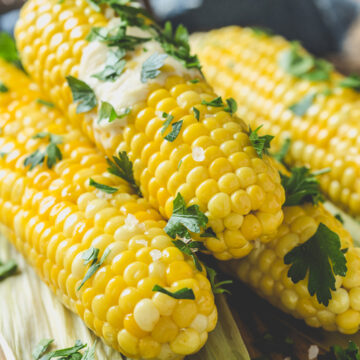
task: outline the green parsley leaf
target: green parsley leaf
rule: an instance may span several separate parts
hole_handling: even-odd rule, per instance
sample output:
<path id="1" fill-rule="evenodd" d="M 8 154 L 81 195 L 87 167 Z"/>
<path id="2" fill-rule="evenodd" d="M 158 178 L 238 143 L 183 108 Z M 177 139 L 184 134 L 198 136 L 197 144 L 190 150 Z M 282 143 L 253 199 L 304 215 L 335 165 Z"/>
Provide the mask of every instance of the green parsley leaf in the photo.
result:
<path id="1" fill-rule="evenodd" d="M 87 112 L 93 109 L 97 104 L 97 100 L 94 91 L 84 82 L 72 76 L 67 76 L 66 79 L 71 90 L 74 102 L 78 102 L 76 111 L 78 114 Z"/>
<path id="2" fill-rule="evenodd" d="M 4 83 L 0 81 L 0 93 L 5 93 L 9 91 L 9 89 Z"/>
<path id="3" fill-rule="evenodd" d="M 333 90 L 329 88 L 324 88 L 323 90 L 318 93 L 325 96 L 329 96 L 333 94 Z"/>
<path id="4" fill-rule="evenodd" d="M 209 228 L 206 228 L 204 232 L 200 234 L 200 237 L 212 237 L 217 238 L 217 236 L 213 229 L 211 227 L 207 227 Z"/>
<path id="5" fill-rule="evenodd" d="M 89 185 L 95 187 L 97 189 L 109 194 L 112 194 L 118 191 L 118 189 L 113 187 L 111 187 L 107 185 L 101 184 L 97 182 L 90 178 L 89 183 Z"/>
<path id="6" fill-rule="evenodd" d="M 194 117 L 195 117 L 197 121 L 200 121 L 200 111 L 196 108 L 194 107 L 192 108 L 194 113 Z"/>
<path id="7" fill-rule="evenodd" d="M 229 112 L 232 116 L 237 110 L 237 104 L 234 98 L 229 98 L 227 99 L 226 100 L 227 105 L 224 109 L 224 111 Z"/>
<path id="8" fill-rule="evenodd" d="M 358 92 L 360 92 L 360 76 L 356 74 L 354 74 L 345 78 L 341 81 L 339 82 L 339 86 L 345 88 L 350 88 Z"/>
<path id="9" fill-rule="evenodd" d="M 133 165 L 125 151 L 123 151 L 118 153 L 118 157 L 113 156 L 113 162 L 107 157 L 107 161 L 110 167 L 108 170 L 110 173 L 121 178 L 129 183 L 138 196 L 142 196 L 139 186 L 135 182 L 133 171 Z"/>
<path id="10" fill-rule="evenodd" d="M 263 37 L 264 36 L 269 37 L 274 35 L 274 33 L 271 29 L 264 27 L 258 26 L 254 26 L 249 28 L 255 33 L 253 34 L 259 37 Z"/>
<path id="11" fill-rule="evenodd" d="M 291 140 L 290 138 L 286 138 L 282 146 L 279 150 L 278 152 L 272 154 L 272 157 L 276 159 L 278 162 L 283 163 L 284 163 L 284 160 L 289 151 L 291 144 Z"/>
<path id="12" fill-rule="evenodd" d="M 18 68 L 23 69 L 18 52 L 16 48 L 15 42 L 13 38 L 8 34 L 4 32 L 0 32 L 0 58 L 17 66 Z"/>
<path id="13" fill-rule="evenodd" d="M 256 152 L 260 158 L 262 158 L 264 154 L 268 154 L 268 148 L 269 150 L 271 146 L 270 144 L 274 137 L 274 136 L 269 135 L 259 136 L 257 132 L 261 129 L 263 125 L 261 125 L 257 128 L 253 132 L 250 126 L 249 129 L 249 139 Z"/>
<path id="14" fill-rule="evenodd" d="M 315 99 L 317 94 L 315 93 L 310 93 L 312 94 L 308 94 L 304 97 L 298 102 L 291 105 L 289 108 L 295 115 L 300 116 L 300 117 L 305 115 L 307 111 L 313 103 Z"/>
<path id="15" fill-rule="evenodd" d="M 39 98 L 39 99 L 36 100 L 37 103 L 40 104 L 44 105 L 51 108 L 54 108 L 54 104 L 50 102 L 43 100 Z"/>
<path id="16" fill-rule="evenodd" d="M 194 79 L 189 80 L 189 81 L 191 84 L 195 84 L 199 83 L 200 80 L 196 78 Z"/>
<path id="17" fill-rule="evenodd" d="M 14 260 L 10 260 L 4 263 L 0 262 L 0 281 L 16 273 L 18 267 L 15 261 Z"/>
<path id="18" fill-rule="evenodd" d="M 182 127 L 183 121 L 184 120 L 181 120 L 172 124 L 172 129 L 170 133 L 164 137 L 164 139 L 170 142 L 172 142 L 176 139 L 180 132 Z"/>
<path id="19" fill-rule="evenodd" d="M 171 123 L 174 118 L 172 115 L 165 113 L 163 113 L 163 117 L 167 118 L 166 119 L 162 127 L 161 134 L 163 135 Z"/>
<path id="20" fill-rule="evenodd" d="M 142 83 L 146 83 L 148 79 L 153 79 L 157 77 L 160 73 L 160 68 L 164 65 L 165 61 L 165 59 L 169 56 L 166 54 L 160 54 L 156 52 L 155 53 L 151 55 L 148 59 L 146 59 L 142 65 L 141 74 L 141 81 Z"/>
<path id="21" fill-rule="evenodd" d="M 95 351 L 97 340 L 95 340 L 94 344 L 89 348 L 86 349 L 83 356 L 82 360 L 95 360 Z"/>
<path id="22" fill-rule="evenodd" d="M 173 202 L 173 213 L 164 229 L 167 234 L 174 239 L 178 236 L 182 238 L 190 239 L 191 237 L 190 232 L 200 234 L 202 228 L 203 228 L 207 225 L 208 219 L 205 214 L 201 212 L 198 205 L 191 205 L 190 207 L 186 207 L 186 203 L 180 192 L 179 192 Z"/>
<path id="23" fill-rule="evenodd" d="M 52 339 L 42 339 L 36 346 L 32 353 L 32 356 L 34 360 L 39 360 L 41 356 L 45 353 L 54 340 Z"/>
<path id="24" fill-rule="evenodd" d="M 218 97 L 214 99 L 208 102 L 209 101 L 202 100 L 201 104 L 204 105 L 205 105 L 213 107 L 224 107 L 223 101 L 221 97 Z"/>
<path id="25" fill-rule="evenodd" d="M 156 292 L 160 292 L 169 296 L 176 299 L 186 299 L 195 300 L 195 296 L 192 289 L 188 288 L 183 288 L 177 291 L 173 292 L 171 292 L 158 285 L 155 285 L 152 290 L 152 291 Z"/>
<path id="26" fill-rule="evenodd" d="M 325 354 L 318 355 L 318 360 L 360 360 L 360 352 L 358 347 L 353 341 L 349 341 L 349 344 L 347 348 L 342 348 L 341 346 L 337 345 L 332 346 L 329 351 Z"/>
<path id="27" fill-rule="evenodd" d="M 49 360 L 58 357 L 62 357 L 62 358 L 58 360 L 64 359 L 63 360 L 69 359 L 74 360 L 81 360 L 82 356 L 82 355 L 79 351 L 87 346 L 86 344 L 82 344 L 82 342 L 78 340 L 77 339 L 74 346 L 72 347 L 53 351 L 46 354 L 41 357 L 40 360 Z"/>
<path id="28" fill-rule="evenodd" d="M 280 54 L 279 61 L 279 65 L 283 70 L 292 75 L 299 78 L 311 81 L 326 81 L 330 79 L 330 74 L 333 69 L 333 65 L 326 61 L 322 59 L 318 59 L 307 53 L 303 50 L 298 42 L 293 42 L 291 47 Z"/>
<path id="29" fill-rule="evenodd" d="M 159 41 L 162 47 L 167 54 L 173 57 L 179 61 L 187 68 L 196 68 L 201 72 L 201 66 L 198 57 L 190 54 L 189 37 L 187 29 L 182 25 L 180 24 L 175 31 L 174 35 L 172 25 L 168 20 L 165 25 L 163 30 L 155 26 L 152 27 L 157 31 L 157 36 L 156 40 Z"/>
<path id="30" fill-rule="evenodd" d="M 344 220 L 342 216 L 340 216 L 342 215 L 338 213 L 333 216 L 342 224 L 344 224 Z"/>
<path id="31" fill-rule="evenodd" d="M 98 122 L 105 121 L 106 123 L 110 123 L 117 119 L 117 114 L 111 104 L 105 101 L 102 101 L 101 104 L 99 112 L 99 117 Z"/>
<path id="32" fill-rule="evenodd" d="M 120 0 L 112 1 L 113 0 L 108 1 L 104 0 L 111 6 L 126 25 L 139 27 L 145 29 L 149 28 L 149 26 L 145 24 L 145 18 L 153 20 L 153 18 L 149 12 L 144 9 L 140 7 L 129 6 L 129 1 L 123 1 L 125 0 L 119 1 Z"/>
<path id="33" fill-rule="evenodd" d="M 320 223 L 316 233 L 310 239 L 294 248 L 287 253 L 284 258 L 284 264 L 291 265 L 287 274 L 295 284 L 304 279 L 309 272 L 308 289 L 311 296 L 316 295 L 318 302 L 327 306 L 332 296 L 330 290 L 336 290 L 335 283 L 335 275 L 345 276 L 347 271 L 346 260 L 344 254 L 341 250 L 341 244 L 339 236 L 328 228 L 325 224 Z"/>
<path id="34" fill-rule="evenodd" d="M 212 289 L 213 293 L 216 294 L 226 293 L 231 294 L 229 290 L 222 288 L 223 284 L 224 285 L 232 284 L 234 282 L 231 280 L 225 280 L 220 282 L 216 282 L 215 279 L 217 275 L 216 271 L 214 269 L 207 266 L 205 266 L 207 273 Z"/>
<path id="35" fill-rule="evenodd" d="M 38 149 L 31 154 L 24 160 L 24 165 L 25 167 L 30 165 L 30 170 L 31 170 L 38 165 L 42 164 L 43 163 L 45 159 L 45 155 L 44 153 L 39 151 Z"/>
<path id="36" fill-rule="evenodd" d="M 98 270 L 102 265 L 106 258 L 109 254 L 111 250 L 107 248 L 104 252 L 100 260 L 98 262 L 98 255 L 99 251 L 96 251 L 97 249 L 94 250 L 90 248 L 90 249 L 84 252 L 83 257 L 85 266 L 87 264 L 92 260 L 91 266 L 89 267 L 87 272 L 86 273 L 77 290 L 80 290 L 87 280 L 89 280 Z"/>
<path id="37" fill-rule="evenodd" d="M 62 160 L 62 154 L 58 146 L 54 143 L 50 143 L 47 147 L 46 149 L 47 159 L 47 165 L 50 170 L 54 165 L 55 165 L 57 161 Z"/>
<path id="38" fill-rule="evenodd" d="M 291 173 L 290 177 L 285 175 L 280 172 L 282 186 L 284 187 L 286 200 L 283 206 L 290 206 L 299 205 L 308 202 L 315 204 L 319 202 L 323 202 L 324 200 L 320 190 L 320 185 L 316 177 L 317 173 L 310 173 L 309 169 L 305 167 L 295 167 L 291 169 Z M 329 171 L 327 168 L 325 171 Z"/>
<path id="39" fill-rule="evenodd" d="M 190 256 L 193 258 L 194 264 L 196 268 L 198 271 L 202 271 L 202 267 L 200 262 L 196 254 L 197 250 L 205 250 L 205 248 L 202 242 L 196 241 L 191 241 L 185 242 L 181 240 L 176 240 L 171 242 L 181 251 L 185 254 Z"/>
<path id="40" fill-rule="evenodd" d="M 62 142 L 62 137 L 58 135 L 50 133 L 51 132 L 40 132 L 33 136 L 33 139 L 41 139 L 48 138 L 51 143 L 57 144 L 61 144 Z"/>
<path id="41" fill-rule="evenodd" d="M 114 82 L 123 72 L 126 64 L 126 61 L 123 59 L 126 53 L 124 49 L 118 49 L 108 51 L 104 69 L 100 72 L 92 75 L 92 77 L 96 78 L 102 81 L 110 81 Z"/>

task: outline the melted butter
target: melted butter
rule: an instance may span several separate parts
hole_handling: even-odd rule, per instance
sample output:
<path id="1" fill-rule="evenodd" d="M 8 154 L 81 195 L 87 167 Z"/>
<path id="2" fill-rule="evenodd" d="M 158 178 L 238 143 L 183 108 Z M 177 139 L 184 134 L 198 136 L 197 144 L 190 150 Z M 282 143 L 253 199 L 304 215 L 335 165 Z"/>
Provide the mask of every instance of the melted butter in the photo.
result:
<path id="1" fill-rule="evenodd" d="M 102 81 L 91 76 L 104 69 L 109 49 L 107 45 L 97 41 L 91 42 L 84 48 L 79 67 L 79 79 L 88 84 L 93 90 L 97 99 L 99 108 L 102 101 L 109 102 L 118 114 L 122 114 L 125 109 L 141 102 L 145 102 L 154 84 L 158 84 L 164 86 L 168 77 L 173 76 L 186 76 L 190 79 L 199 77 L 199 71 L 196 69 L 186 69 L 182 63 L 170 56 L 165 59 L 164 65 L 160 70 L 160 74 L 154 79 L 148 79 L 146 83 L 142 83 L 140 78 L 141 74 L 142 65 L 149 57 L 155 53 L 163 54 L 164 51 L 159 43 L 155 39 L 142 44 L 138 45 L 134 51 L 128 51 L 126 57 L 127 62 L 124 71 L 115 81 Z M 121 131 L 128 121 L 127 117 L 109 123 L 105 121 L 99 122 L 97 116 L 89 115 L 96 130 L 107 130 L 113 135 Z M 127 34 L 140 37 L 150 37 L 149 33 L 137 27 L 127 27 Z M 108 28 L 111 29 L 119 25 L 120 21 L 118 18 L 113 18 L 109 23 Z M 147 48 L 146 52 L 142 49 Z"/>

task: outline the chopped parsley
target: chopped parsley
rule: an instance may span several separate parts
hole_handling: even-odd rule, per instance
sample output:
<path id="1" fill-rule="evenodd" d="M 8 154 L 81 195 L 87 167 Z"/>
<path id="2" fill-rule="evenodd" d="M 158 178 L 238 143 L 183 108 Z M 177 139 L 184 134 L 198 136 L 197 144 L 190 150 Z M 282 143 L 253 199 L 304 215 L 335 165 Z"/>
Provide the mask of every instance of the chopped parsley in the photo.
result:
<path id="1" fill-rule="evenodd" d="M 264 154 L 268 154 L 268 148 L 269 150 L 271 146 L 270 144 L 274 137 L 275 136 L 268 135 L 260 136 L 259 137 L 258 132 L 262 127 L 264 125 L 261 125 L 253 131 L 250 126 L 249 129 L 249 139 L 256 152 L 260 158 L 262 158 Z"/>
<path id="2" fill-rule="evenodd" d="M 160 292 L 169 296 L 176 299 L 186 299 L 195 300 L 195 296 L 192 289 L 186 287 L 174 292 L 171 292 L 160 286 L 156 284 L 153 288 L 152 291 L 156 292 Z"/>
<path id="3" fill-rule="evenodd" d="M 62 137 L 48 132 L 41 132 L 33 136 L 34 139 L 41 139 L 48 138 L 49 143 L 46 147 L 44 151 L 37 150 L 28 156 L 24 161 L 24 166 L 30 166 L 30 171 L 36 166 L 42 164 L 46 160 L 46 164 L 50 170 L 56 163 L 58 161 L 62 160 L 62 154 L 58 145 L 62 143 Z"/>
<path id="4" fill-rule="evenodd" d="M 224 104 L 222 98 L 220 97 L 218 97 L 210 101 L 202 100 L 201 104 L 206 106 L 224 108 L 224 111 L 228 112 L 232 115 L 233 114 L 237 111 L 237 105 L 236 101 L 232 98 L 226 99 L 226 104 Z"/>
<path id="5" fill-rule="evenodd" d="M 326 354 L 318 355 L 317 359 L 320 360 L 360 360 L 360 354 L 359 347 L 353 341 L 349 341 L 348 347 L 346 348 L 342 348 L 341 346 L 337 345 L 332 346 L 329 351 Z"/>
<path id="6" fill-rule="evenodd" d="M 229 114 L 234 114 L 237 110 L 237 104 L 234 98 L 229 98 L 227 99 L 226 100 L 227 105 L 224 109 L 224 111 L 231 113 Z"/>
<path id="7" fill-rule="evenodd" d="M 0 81 L 0 93 L 5 93 L 9 91 L 9 89 L 4 83 Z"/>
<path id="8" fill-rule="evenodd" d="M 198 121 L 200 121 L 200 111 L 195 107 L 191 108 L 193 109 L 195 119 Z"/>
<path id="9" fill-rule="evenodd" d="M 54 104 L 50 102 L 43 100 L 39 98 L 39 99 L 36 100 L 37 103 L 43 105 L 44 105 L 50 108 L 54 108 Z"/>
<path id="10" fill-rule="evenodd" d="M 163 113 L 163 117 L 165 118 L 165 121 L 162 127 L 161 134 L 163 135 L 167 129 L 170 125 L 172 121 L 175 118 L 171 115 L 166 113 Z"/>
<path id="11" fill-rule="evenodd" d="M 82 343 L 80 340 L 76 340 L 75 345 L 72 347 L 57 350 L 49 352 L 42 356 L 39 360 L 49 360 L 55 358 L 60 358 L 60 356 L 62 360 L 80 360 L 84 359 L 83 354 L 79 352 L 81 350 L 87 346 L 87 345 Z M 94 360 L 94 357 L 91 358 L 91 357 L 86 360 Z M 47 351 L 47 347 L 44 351 L 45 352 Z M 36 357 L 35 360 L 37 360 Z M 47 341 L 49 340 L 44 340 Z"/>
<path id="12" fill-rule="evenodd" d="M 102 81 L 111 81 L 113 82 L 123 73 L 126 63 L 125 59 L 123 59 L 126 53 L 124 49 L 118 49 L 113 50 L 109 50 L 107 56 L 104 69 L 100 72 L 92 75 L 92 77 L 96 78 Z"/>
<path id="13" fill-rule="evenodd" d="M 300 205 L 304 203 L 309 202 L 316 204 L 319 202 L 323 202 L 324 200 L 320 190 L 320 185 L 316 177 L 316 176 L 330 171 L 330 169 L 324 169 L 319 172 L 315 172 L 311 173 L 307 167 L 295 167 L 291 169 L 291 173 L 290 177 L 280 172 L 282 186 L 284 187 L 286 200 L 283 206 L 289 206 Z"/>
<path id="14" fill-rule="evenodd" d="M 350 88 L 358 92 L 360 92 L 360 76 L 356 74 L 354 74 L 345 78 L 339 82 L 339 86 L 345 88 Z"/>
<path id="15" fill-rule="evenodd" d="M 0 281 L 16 273 L 18 267 L 15 261 L 14 260 L 10 260 L 4 263 L 0 261 Z"/>
<path id="16" fill-rule="evenodd" d="M 47 351 L 49 347 L 53 342 L 55 340 L 51 339 L 42 339 L 36 346 L 32 353 L 32 356 L 34 360 L 39 360 L 42 355 Z"/>
<path id="17" fill-rule="evenodd" d="M 224 107 L 224 105 L 223 101 L 221 97 L 218 97 L 210 101 L 202 100 L 201 104 L 204 105 L 212 107 Z"/>
<path id="18" fill-rule="evenodd" d="M 207 266 L 205 266 L 207 273 L 212 289 L 213 293 L 216 294 L 226 293 L 230 294 L 230 291 L 222 287 L 225 285 L 228 285 L 233 283 L 233 281 L 231 280 L 225 280 L 220 282 L 216 282 L 215 279 L 217 275 L 216 271 L 214 269 Z"/>
<path id="19" fill-rule="evenodd" d="M 312 93 L 305 95 L 299 102 L 292 104 L 289 108 L 295 115 L 300 116 L 300 117 L 305 115 L 307 111 L 313 103 L 315 99 L 317 94 L 315 93 Z"/>
<path id="20" fill-rule="evenodd" d="M 23 69 L 14 39 L 8 34 L 4 32 L 0 32 L 0 58 L 1 58 L 6 61 L 12 63 L 16 66 L 21 69 Z"/>
<path id="21" fill-rule="evenodd" d="M 333 65 L 326 61 L 322 59 L 318 59 L 307 53 L 303 50 L 298 42 L 293 42 L 291 47 L 280 54 L 279 61 L 279 66 L 286 72 L 294 76 L 305 80 L 314 81 L 326 81 L 330 79 L 330 74 L 333 69 Z"/>
<path id="22" fill-rule="evenodd" d="M 342 215 L 338 213 L 333 216 L 342 224 L 344 224 L 344 220 L 342 216 L 340 216 Z"/>
<path id="23" fill-rule="evenodd" d="M 204 229 L 208 222 L 208 219 L 205 214 L 201 212 L 198 205 L 192 205 L 187 207 L 184 199 L 179 192 L 173 202 L 173 213 L 164 229 L 169 236 L 174 239 L 178 236 L 181 238 L 191 239 L 190 232 L 200 234 L 202 229 Z"/>
<path id="24" fill-rule="evenodd" d="M 100 259 L 98 261 L 99 249 L 91 247 L 90 249 L 86 250 L 83 254 L 84 265 L 88 265 L 91 261 L 91 264 L 89 268 L 79 286 L 76 290 L 80 290 L 87 280 L 89 280 L 98 270 L 102 265 L 106 258 L 109 254 L 111 250 L 107 248 Z"/>
<path id="25" fill-rule="evenodd" d="M 212 237 L 217 238 L 217 236 L 213 229 L 210 227 L 209 227 L 205 229 L 203 233 L 200 234 L 200 237 Z"/>
<path id="26" fill-rule="evenodd" d="M 196 241 L 191 241 L 185 242 L 181 240 L 176 240 L 172 242 L 177 248 L 185 254 L 190 256 L 193 258 L 194 264 L 196 268 L 198 271 L 202 271 L 202 267 L 196 253 L 199 250 L 205 250 L 205 248 L 202 242 Z"/>
<path id="27" fill-rule="evenodd" d="M 73 98 L 73 101 L 78 102 L 76 111 L 78 114 L 87 112 L 93 109 L 97 104 L 97 100 L 94 91 L 84 82 L 72 76 L 67 76 L 66 79 L 71 90 Z"/>
<path id="28" fill-rule="evenodd" d="M 274 35 L 274 32 L 270 29 L 265 27 L 259 26 L 254 26 L 249 28 L 253 31 L 253 34 L 257 36 L 262 37 L 264 36 L 269 37 Z"/>
<path id="29" fill-rule="evenodd" d="M 288 153 L 291 145 L 291 140 L 290 138 L 286 138 L 283 143 L 282 147 L 280 148 L 278 152 L 272 154 L 272 157 L 276 159 L 279 162 L 284 164 L 284 160 Z"/>
<path id="30" fill-rule="evenodd" d="M 335 283 L 336 282 L 335 275 L 344 277 L 347 271 L 346 260 L 344 253 L 345 251 L 341 249 L 341 244 L 339 236 L 328 228 L 325 224 L 320 223 L 316 233 L 310 239 L 294 248 L 287 253 L 284 258 L 285 264 L 290 265 L 288 275 L 295 284 L 304 279 L 309 273 L 308 284 L 308 289 L 311 296 L 316 295 L 318 302 L 327 306 L 332 297 L 331 290 L 336 290 Z"/>
<path id="31" fill-rule="evenodd" d="M 148 59 L 146 59 L 142 65 L 141 73 L 141 77 L 140 78 L 142 83 L 146 83 L 148 79 L 153 79 L 157 77 L 160 73 L 161 66 L 162 68 L 165 63 L 165 59 L 169 56 L 166 54 L 160 54 L 156 52 L 155 53 L 151 55 Z"/>
<path id="32" fill-rule="evenodd" d="M 118 152 L 118 157 L 113 156 L 111 161 L 108 157 L 107 161 L 109 165 L 108 172 L 123 179 L 123 180 L 127 181 L 132 188 L 138 196 L 142 196 L 139 186 L 135 182 L 133 171 L 133 165 L 125 151 Z"/>
<path id="33" fill-rule="evenodd" d="M 118 116 L 116 112 L 111 104 L 105 101 L 102 101 L 99 112 L 99 117 L 98 122 L 105 121 L 106 123 L 110 123 L 117 119 Z"/>
<path id="34" fill-rule="evenodd" d="M 181 130 L 183 122 L 183 120 L 181 120 L 172 124 L 172 128 L 171 132 L 164 137 L 164 139 L 170 142 L 176 141 L 175 140 L 178 136 Z"/>
<path id="35" fill-rule="evenodd" d="M 189 81 L 191 84 L 195 84 L 199 83 L 200 80 L 196 78 L 194 79 L 189 80 Z"/>
<path id="36" fill-rule="evenodd" d="M 112 194 L 118 191 L 118 189 L 107 185 L 101 184 L 97 182 L 90 178 L 89 183 L 89 185 L 95 187 L 97 189 L 109 194 Z"/>
<path id="37" fill-rule="evenodd" d="M 198 57 L 190 54 L 189 35 L 187 30 L 184 26 L 180 24 L 176 29 L 173 35 L 173 28 L 171 22 L 167 21 L 165 24 L 164 29 L 161 29 L 156 26 L 153 26 L 157 33 L 156 40 L 159 41 L 162 47 L 167 54 L 173 57 L 179 61 L 187 68 L 196 68 L 201 72 L 201 66 Z"/>

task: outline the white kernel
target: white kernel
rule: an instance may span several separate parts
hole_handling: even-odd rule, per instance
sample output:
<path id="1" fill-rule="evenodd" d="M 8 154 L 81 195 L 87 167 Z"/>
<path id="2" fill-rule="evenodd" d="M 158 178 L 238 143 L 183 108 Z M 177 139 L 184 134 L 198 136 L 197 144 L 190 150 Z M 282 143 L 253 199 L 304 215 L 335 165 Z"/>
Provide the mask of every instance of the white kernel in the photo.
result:
<path id="1" fill-rule="evenodd" d="M 137 226 L 139 223 L 139 222 L 135 216 L 131 214 L 128 214 L 125 220 L 125 226 L 130 227 L 128 228 L 133 228 Z"/>
<path id="2" fill-rule="evenodd" d="M 202 333 L 205 331 L 206 331 L 208 324 L 208 320 L 206 316 L 201 314 L 198 314 L 194 319 L 191 324 L 190 327 L 194 329 L 200 333 Z"/>
<path id="3" fill-rule="evenodd" d="M 204 161 L 205 159 L 205 153 L 203 149 L 204 148 L 198 147 L 194 147 L 192 150 L 192 156 L 195 161 L 200 162 Z"/>
<path id="4" fill-rule="evenodd" d="M 157 260 L 161 259 L 162 255 L 162 252 L 160 250 L 156 249 L 150 251 L 150 256 L 152 257 L 153 261 L 157 261 Z"/>
<path id="5" fill-rule="evenodd" d="M 143 299 L 135 306 L 134 313 L 134 318 L 137 324 L 142 330 L 147 331 L 152 331 L 156 324 L 159 320 L 160 314 L 158 310 L 154 304 L 151 299 Z"/>
<path id="6" fill-rule="evenodd" d="M 309 360 L 313 360 L 317 359 L 317 357 L 319 353 L 319 347 L 316 345 L 311 345 L 308 350 L 308 358 Z"/>

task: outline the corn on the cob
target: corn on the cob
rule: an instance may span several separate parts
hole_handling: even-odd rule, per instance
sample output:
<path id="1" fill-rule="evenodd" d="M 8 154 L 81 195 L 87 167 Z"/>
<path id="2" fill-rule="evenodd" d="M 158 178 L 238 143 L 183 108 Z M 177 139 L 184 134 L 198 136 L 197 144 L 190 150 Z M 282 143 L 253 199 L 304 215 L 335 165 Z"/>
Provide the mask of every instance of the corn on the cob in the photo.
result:
<path id="1" fill-rule="evenodd" d="M 74 130 L 58 112 L 36 102 L 41 96 L 22 72 L 0 61 L 0 77 L 9 88 L 9 92 L 0 94 L 0 125 L 2 132 L 0 139 L 0 217 L 1 229 L 9 238 L 66 306 L 79 315 L 92 330 L 110 345 L 124 354 L 133 358 L 179 359 L 188 354 L 198 351 L 206 341 L 208 332 L 215 327 L 217 315 L 210 283 L 204 275 L 195 268 L 192 259 L 173 246 L 171 238 L 166 235 L 163 229 L 165 223 L 157 212 L 143 200 L 131 194 L 128 184 L 108 173 L 105 159 L 78 130 Z M 31 170 L 24 166 L 24 159 L 42 145 L 45 140 L 33 138 L 40 131 L 62 136 L 61 152 L 62 156 L 50 170 L 45 164 L 36 166 Z M 78 289 L 90 265 L 84 265 L 84 252 L 90 248 L 99 249 L 99 255 L 108 253 L 107 257 L 90 278 Z M 179 300 L 153 290 L 154 285 L 159 285 L 172 292 L 185 288 L 192 289 L 196 300 Z M 117 193 L 105 195 L 89 185 L 89 176 L 102 183 L 118 187 Z M 28 91 L 27 101 L 23 100 L 21 95 Z"/>
<path id="2" fill-rule="evenodd" d="M 358 121 L 359 115 L 359 95 L 352 89 L 339 86 L 344 77 L 334 71 L 328 72 L 329 79 L 325 81 L 312 81 L 298 78 L 285 71 L 281 66 L 281 57 L 294 46 L 279 36 L 270 36 L 258 34 L 250 28 L 228 27 L 205 34 L 195 35 L 192 42 L 193 50 L 197 52 L 201 61 L 205 75 L 210 84 L 222 95 L 233 96 L 240 104 L 238 114 L 246 119 L 254 126 L 264 125 L 263 130 L 276 136 L 273 144 L 279 147 L 285 138 L 291 138 L 292 142 L 288 160 L 294 165 L 305 165 L 315 170 L 327 167 L 331 168 L 331 172 L 321 177 L 320 181 L 322 189 L 333 202 L 355 215 L 360 215 L 360 169 L 359 164 L 360 154 L 359 141 L 360 137 Z M 307 96 L 314 96 L 312 104 L 302 116 L 297 115 L 288 108 L 302 100 Z M 308 55 L 304 50 L 298 48 L 301 54 Z"/>
<path id="3" fill-rule="evenodd" d="M 77 114 L 66 79 L 68 75 L 79 77 L 79 67 L 90 43 L 84 39 L 93 27 L 107 26 L 109 22 L 101 12 L 97 12 L 84 0 L 69 0 L 59 3 L 55 0 L 30 0 L 23 9 L 16 30 L 17 43 L 24 64 L 30 74 L 52 99 L 71 119 L 74 124 L 82 126 L 83 130 L 98 146 L 110 156 L 119 151 L 126 151 L 134 166 L 134 174 L 145 198 L 167 218 L 172 217 L 173 201 L 179 192 L 188 205 L 197 204 L 209 219 L 209 225 L 218 236 L 204 239 L 205 246 L 219 259 L 241 258 L 251 252 L 253 240 L 260 237 L 264 241 L 268 241 L 282 221 L 281 205 L 284 201 L 284 194 L 277 171 L 272 167 L 266 155 L 261 159 L 251 145 L 245 124 L 225 111 L 223 107 L 212 107 L 202 104 L 202 100 L 211 101 L 216 97 L 207 84 L 201 79 L 196 83 L 189 81 L 194 78 L 194 71 L 182 76 L 174 76 L 174 69 L 167 65 L 161 69 L 163 84 L 155 79 L 149 82 L 144 99 L 133 106 L 124 127 L 111 128 L 94 125 L 98 116 L 96 110 L 84 115 Z M 174 122 L 183 121 L 180 135 L 172 142 L 165 140 L 162 131 L 164 121 L 159 114 L 164 112 L 174 117 Z M 124 70 L 139 67 L 135 57 L 141 55 L 143 46 L 138 46 L 131 55 Z M 119 91 L 109 88 L 107 93 L 120 96 Z M 199 121 L 197 121 L 194 106 L 199 112 Z M 96 92 L 99 102 L 103 99 Z"/>
<path id="4" fill-rule="evenodd" d="M 266 244 L 261 244 L 245 259 L 231 261 L 222 265 L 225 270 L 233 274 L 256 290 L 261 295 L 274 305 L 297 318 L 302 319 L 311 327 L 321 327 L 329 331 L 339 331 L 346 334 L 353 334 L 360 329 L 360 249 L 353 246 L 351 237 L 338 221 L 320 205 L 305 204 L 301 206 L 284 207 L 284 221 L 278 232 L 278 237 Z M 306 241 L 315 233 L 320 221 L 340 236 L 342 249 L 349 248 L 346 255 L 348 271 L 345 277 L 336 277 L 336 291 L 332 291 L 332 298 L 327 306 L 320 304 L 314 296 L 310 296 L 306 279 L 294 284 L 288 276 L 289 265 L 285 265 L 284 256 L 297 245 Z"/>

